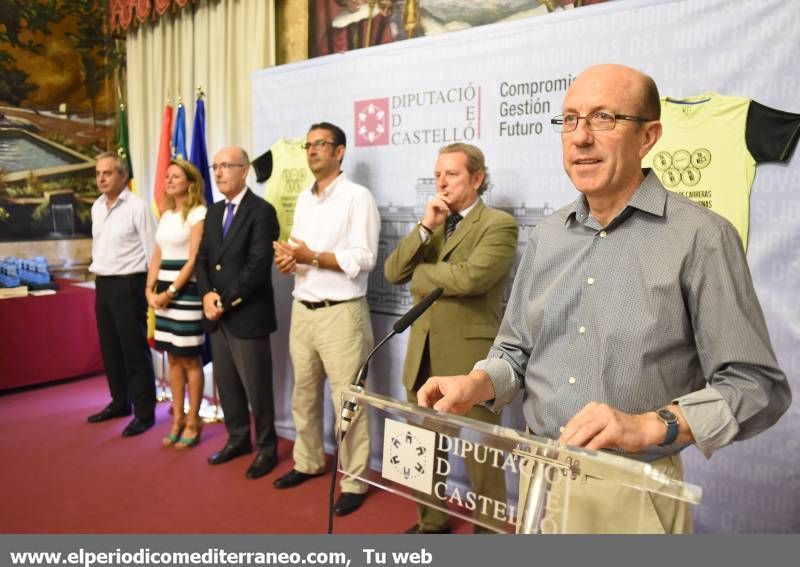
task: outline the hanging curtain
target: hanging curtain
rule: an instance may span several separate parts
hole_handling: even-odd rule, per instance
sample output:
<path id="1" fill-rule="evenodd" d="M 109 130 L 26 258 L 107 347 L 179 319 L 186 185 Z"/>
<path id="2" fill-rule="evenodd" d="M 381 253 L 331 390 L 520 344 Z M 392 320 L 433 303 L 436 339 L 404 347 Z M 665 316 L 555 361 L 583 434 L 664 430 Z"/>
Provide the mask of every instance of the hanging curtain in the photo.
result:
<path id="1" fill-rule="evenodd" d="M 126 39 L 127 63 L 127 97 L 131 157 L 141 195 L 148 201 L 152 195 L 162 114 L 166 103 L 186 105 L 187 121 L 193 120 L 197 87 L 205 92 L 206 138 L 210 161 L 219 149 L 226 146 L 242 146 L 252 154 L 252 117 L 250 73 L 275 64 L 274 29 L 274 0 L 198 0 L 185 9 L 162 17 L 154 24 L 129 29 Z"/>

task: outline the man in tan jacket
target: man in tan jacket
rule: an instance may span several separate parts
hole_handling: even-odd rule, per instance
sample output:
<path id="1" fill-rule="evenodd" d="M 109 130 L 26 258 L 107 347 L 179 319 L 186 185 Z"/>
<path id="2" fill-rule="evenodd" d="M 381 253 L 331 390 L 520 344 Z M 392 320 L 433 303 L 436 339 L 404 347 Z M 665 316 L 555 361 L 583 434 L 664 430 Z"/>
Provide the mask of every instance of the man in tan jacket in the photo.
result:
<path id="1" fill-rule="evenodd" d="M 403 377 L 409 401 L 416 403 L 416 393 L 429 376 L 468 373 L 476 361 L 485 357 L 496 335 L 502 315 L 503 290 L 515 257 L 519 227 L 514 218 L 506 213 L 486 206 L 480 197 L 488 185 L 488 175 L 483 152 L 470 144 L 456 143 L 441 148 L 435 168 L 437 194 L 427 203 L 423 218 L 402 241 L 386 261 L 384 268 L 386 279 L 397 284 L 409 282 L 415 303 L 439 286 L 445 289 L 442 297 L 411 326 Z M 467 471 L 473 492 L 505 501 L 505 485 L 502 471 L 467 461 Z M 419 522 L 405 533 L 449 533 L 449 515 L 428 506 L 419 506 Z M 466 416 L 496 425 L 501 417 L 483 407 L 474 407 Z M 477 520 L 491 524 L 490 519 L 479 514 Z"/>

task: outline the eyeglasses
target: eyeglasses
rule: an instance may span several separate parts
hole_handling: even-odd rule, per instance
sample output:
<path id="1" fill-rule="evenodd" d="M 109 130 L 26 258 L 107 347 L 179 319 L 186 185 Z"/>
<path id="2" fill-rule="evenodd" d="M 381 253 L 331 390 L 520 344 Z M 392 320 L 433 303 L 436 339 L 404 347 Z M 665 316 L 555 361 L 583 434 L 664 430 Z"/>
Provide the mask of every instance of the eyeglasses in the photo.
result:
<path id="1" fill-rule="evenodd" d="M 318 149 L 322 149 L 327 144 L 335 147 L 337 144 L 334 142 L 326 140 L 315 140 L 317 141 L 301 144 L 301 148 L 306 151 L 312 148 Z"/>
<path id="2" fill-rule="evenodd" d="M 613 130 L 617 120 L 622 120 L 642 123 L 652 121 L 645 118 L 635 116 L 616 114 L 604 111 L 597 111 L 584 116 L 580 116 L 576 114 L 559 115 L 552 118 L 551 123 L 555 131 L 561 133 L 567 133 L 576 130 L 579 120 L 583 119 L 586 120 L 589 130 L 596 131 Z"/>
<path id="3" fill-rule="evenodd" d="M 223 163 L 216 164 L 216 163 L 210 166 L 210 169 L 215 172 L 219 170 L 225 170 L 237 167 L 244 167 L 246 164 L 237 163 L 221 162 Z"/>

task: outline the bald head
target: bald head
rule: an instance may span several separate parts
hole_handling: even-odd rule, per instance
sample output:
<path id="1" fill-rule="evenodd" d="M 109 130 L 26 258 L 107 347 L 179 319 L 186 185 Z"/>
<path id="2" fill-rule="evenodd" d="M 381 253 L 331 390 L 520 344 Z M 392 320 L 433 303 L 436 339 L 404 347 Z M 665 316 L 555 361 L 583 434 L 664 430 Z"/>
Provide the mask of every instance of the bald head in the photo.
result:
<path id="1" fill-rule="evenodd" d="M 570 90 L 578 83 L 578 87 L 589 85 L 589 89 L 596 89 L 608 92 L 609 87 L 621 97 L 621 103 L 631 104 L 630 108 L 638 115 L 649 120 L 660 120 L 660 96 L 654 80 L 649 76 L 634 68 L 618 64 L 600 64 L 588 68 L 580 74 L 571 85 Z"/>
<path id="2" fill-rule="evenodd" d="M 234 158 L 240 163 L 249 164 L 249 158 L 247 153 L 244 149 L 240 147 L 233 146 L 231 147 L 227 147 L 220 149 L 217 155 L 224 155 L 230 158 Z"/>
<path id="3" fill-rule="evenodd" d="M 232 199 L 242 191 L 246 186 L 246 180 L 249 169 L 249 159 L 245 150 L 239 147 L 227 147 L 218 151 L 214 158 L 213 166 L 216 184 L 219 191 L 228 199 Z"/>
<path id="4" fill-rule="evenodd" d="M 581 73 L 569 87 L 564 100 L 563 113 L 582 118 L 575 130 L 562 133 L 562 145 L 565 170 L 578 190 L 586 196 L 593 215 L 600 210 L 601 204 L 624 205 L 644 178 L 640 162 L 661 136 L 661 126 L 658 120 L 660 104 L 656 87 L 651 78 L 637 70 L 621 65 L 605 64 L 591 67 Z M 587 120 L 599 113 L 616 116 L 616 121 L 610 129 L 594 126 Z"/>

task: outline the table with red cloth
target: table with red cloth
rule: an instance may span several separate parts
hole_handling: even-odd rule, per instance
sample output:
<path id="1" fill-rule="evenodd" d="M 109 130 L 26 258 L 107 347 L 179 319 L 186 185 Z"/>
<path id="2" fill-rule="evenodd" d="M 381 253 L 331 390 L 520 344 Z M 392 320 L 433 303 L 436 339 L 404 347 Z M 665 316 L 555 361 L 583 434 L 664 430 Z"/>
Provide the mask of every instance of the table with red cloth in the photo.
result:
<path id="1" fill-rule="evenodd" d="M 0 300 L 0 391 L 13 388 L 74 377 L 103 371 L 103 366 L 94 311 L 95 289 L 76 285 L 73 280 L 57 280 L 60 289 L 53 295 L 30 296 Z"/>

